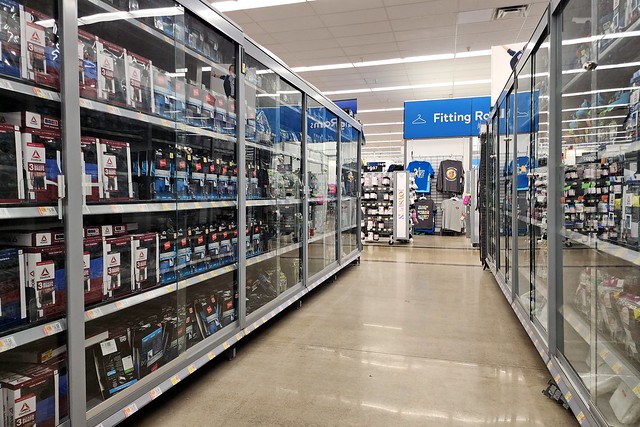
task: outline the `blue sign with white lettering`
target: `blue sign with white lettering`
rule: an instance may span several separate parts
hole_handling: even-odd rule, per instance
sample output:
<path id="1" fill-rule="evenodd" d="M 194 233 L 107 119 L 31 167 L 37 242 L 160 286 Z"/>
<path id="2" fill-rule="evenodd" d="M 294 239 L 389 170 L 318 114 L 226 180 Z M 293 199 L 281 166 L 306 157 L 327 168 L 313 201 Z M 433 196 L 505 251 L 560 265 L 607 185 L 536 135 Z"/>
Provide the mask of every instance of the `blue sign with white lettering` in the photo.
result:
<path id="1" fill-rule="evenodd" d="M 461 98 L 415 101 L 406 101 L 404 105 L 404 139 L 419 139 L 476 136 L 479 134 L 480 125 L 486 122 L 489 117 L 491 106 L 491 97 L 476 97 L 472 98 Z"/>
<path id="2" fill-rule="evenodd" d="M 520 92 L 517 96 L 517 125 L 519 134 L 525 133 L 538 132 L 539 128 L 539 92 L 534 90 L 533 99 L 530 92 Z M 509 100 L 509 134 L 513 134 L 514 120 L 514 94 L 511 94 Z M 506 123 L 504 109 L 503 107 L 500 113 L 499 124 L 500 133 L 506 133 Z"/>

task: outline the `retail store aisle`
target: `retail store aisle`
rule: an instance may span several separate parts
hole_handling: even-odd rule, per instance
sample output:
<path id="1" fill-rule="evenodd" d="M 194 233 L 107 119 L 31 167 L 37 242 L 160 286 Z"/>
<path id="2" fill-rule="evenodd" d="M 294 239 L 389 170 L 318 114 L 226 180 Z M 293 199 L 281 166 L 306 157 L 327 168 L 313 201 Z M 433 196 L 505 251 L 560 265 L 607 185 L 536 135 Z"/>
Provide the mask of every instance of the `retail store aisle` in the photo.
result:
<path id="1" fill-rule="evenodd" d="M 465 249 L 463 238 L 418 236 L 414 246 L 366 246 L 362 264 L 342 272 L 337 282 L 327 284 L 305 300 L 301 310 L 287 312 L 271 326 L 247 339 L 232 362 L 218 361 L 129 419 L 131 426 L 293 426 L 356 425 L 377 426 L 414 425 L 429 426 L 486 425 L 567 426 L 578 425 L 572 414 L 540 394 L 549 379 L 549 374 L 491 275 L 479 268 L 477 251 Z"/>

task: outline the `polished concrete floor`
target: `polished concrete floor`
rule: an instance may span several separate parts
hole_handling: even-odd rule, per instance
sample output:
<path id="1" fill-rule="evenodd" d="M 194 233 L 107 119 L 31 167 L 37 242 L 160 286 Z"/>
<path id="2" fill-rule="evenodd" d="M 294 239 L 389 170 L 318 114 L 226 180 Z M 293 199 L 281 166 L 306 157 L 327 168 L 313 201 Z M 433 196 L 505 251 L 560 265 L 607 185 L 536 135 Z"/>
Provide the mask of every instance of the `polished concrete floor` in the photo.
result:
<path id="1" fill-rule="evenodd" d="M 413 245 L 366 245 L 361 265 L 347 268 L 335 283 L 328 283 L 306 298 L 302 309 L 285 312 L 263 331 L 249 336 L 240 347 L 235 360 L 215 362 L 130 418 L 128 425 L 145 427 L 218 426 L 468 426 L 491 425 L 529 426 L 572 426 L 578 424 L 570 413 L 541 394 L 550 376 L 491 275 L 479 266 L 477 251 L 469 249 L 463 237 L 418 236 Z"/>

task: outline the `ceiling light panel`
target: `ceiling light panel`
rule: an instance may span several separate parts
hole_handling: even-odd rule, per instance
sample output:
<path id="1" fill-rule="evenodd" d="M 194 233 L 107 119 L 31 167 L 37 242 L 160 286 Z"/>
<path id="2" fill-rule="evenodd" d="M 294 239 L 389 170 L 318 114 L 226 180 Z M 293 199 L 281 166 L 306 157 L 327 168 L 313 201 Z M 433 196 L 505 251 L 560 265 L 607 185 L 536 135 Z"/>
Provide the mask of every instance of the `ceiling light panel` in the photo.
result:
<path id="1" fill-rule="evenodd" d="M 216 2 L 212 3 L 213 7 L 222 12 L 229 12 L 243 10 L 278 6 L 287 5 L 310 2 L 315 0 L 231 0 L 229 1 Z"/>

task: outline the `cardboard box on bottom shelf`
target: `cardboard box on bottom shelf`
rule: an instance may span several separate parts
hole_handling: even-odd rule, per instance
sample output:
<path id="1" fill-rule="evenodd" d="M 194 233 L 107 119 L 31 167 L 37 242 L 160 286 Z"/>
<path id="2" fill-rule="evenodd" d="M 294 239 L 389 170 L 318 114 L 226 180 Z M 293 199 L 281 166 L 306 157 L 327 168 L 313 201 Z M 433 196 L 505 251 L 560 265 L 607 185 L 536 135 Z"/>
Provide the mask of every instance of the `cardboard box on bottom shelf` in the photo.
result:
<path id="1" fill-rule="evenodd" d="M 5 365 L 0 376 L 0 384 L 5 416 L 5 425 L 12 427 L 32 426 L 45 427 L 56 427 L 59 423 L 59 396 L 58 371 L 42 365 Z"/>

